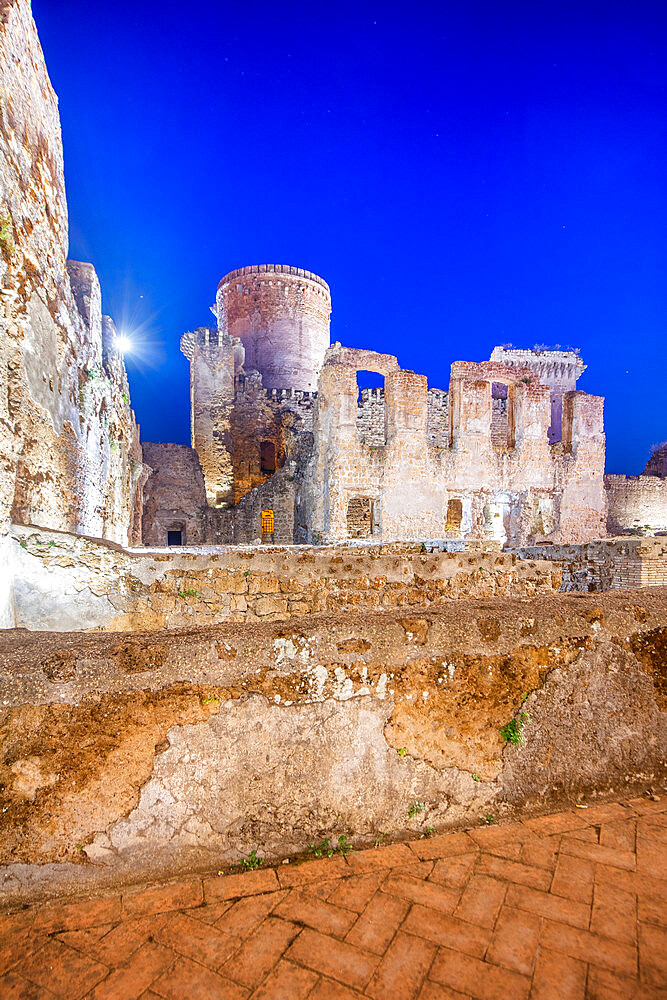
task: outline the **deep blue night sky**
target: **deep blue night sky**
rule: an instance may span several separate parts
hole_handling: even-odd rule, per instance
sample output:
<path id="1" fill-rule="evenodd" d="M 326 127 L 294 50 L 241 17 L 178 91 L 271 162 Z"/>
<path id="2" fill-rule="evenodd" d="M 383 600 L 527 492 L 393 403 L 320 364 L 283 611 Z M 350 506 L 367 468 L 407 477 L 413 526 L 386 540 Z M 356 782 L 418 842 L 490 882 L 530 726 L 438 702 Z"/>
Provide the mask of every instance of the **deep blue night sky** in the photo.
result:
<path id="1" fill-rule="evenodd" d="M 93 261 L 102 282 L 104 310 L 129 331 L 140 325 L 147 358 L 128 362 L 133 403 L 145 440 L 189 442 L 188 364 L 177 348 L 181 332 L 214 321 L 209 311 L 219 279 L 232 268 L 253 263 L 288 263 L 318 272 L 333 288 L 332 339 L 398 355 L 401 366 L 428 374 L 429 384 L 446 389 L 452 360 L 486 360 L 495 344 L 579 346 L 588 368 L 578 387 L 606 396 L 607 469 L 635 474 L 643 468 L 652 444 L 667 439 L 665 382 L 667 222 L 666 130 L 667 4 L 661 3 L 339 3 L 196 2 L 33 0 L 34 13 L 61 112 L 70 216 L 70 258 Z"/>

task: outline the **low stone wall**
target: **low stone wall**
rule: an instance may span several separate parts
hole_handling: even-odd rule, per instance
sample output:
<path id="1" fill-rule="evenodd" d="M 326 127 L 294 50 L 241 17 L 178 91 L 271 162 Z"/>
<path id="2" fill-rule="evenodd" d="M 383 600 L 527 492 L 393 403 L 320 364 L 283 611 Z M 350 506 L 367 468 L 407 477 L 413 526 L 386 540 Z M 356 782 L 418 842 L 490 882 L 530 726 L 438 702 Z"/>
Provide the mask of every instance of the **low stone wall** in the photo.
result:
<path id="1" fill-rule="evenodd" d="M 573 591 L 596 592 L 614 589 L 634 588 L 667 585 L 667 538 L 620 537 L 602 540 L 581 545 L 536 545 L 513 550 L 518 557 L 533 560 L 551 559 L 560 566 L 562 573 L 561 591 Z"/>
<path id="2" fill-rule="evenodd" d="M 379 838 L 409 838 L 517 811 L 545 810 L 563 799 L 581 801 L 658 782 L 667 745 L 666 716 L 667 589 L 591 595 L 540 594 L 533 598 L 469 599 L 418 612 L 396 610 L 316 616 L 280 623 L 238 623 L 148 635 L 44 634 L 13 630 L 0 633 L 0 903 L 13 903 L 70 888 L 97 887 L 184 871 L 215 870 L 254 850 L 272 861 L 306 850 L 310 843 L 345 833 L 356 847 L 371 846 Z M 511 722 L 523 742 L 505 742 L 500 729 Z"/>
<path id="3" fill-rule="evenodd" d="M 36 630 L 151 630 L 234 621 L 282 620 L 311 613 L 349 609 L 426 606 L 457 598 L 552 593 L 560 584 L 560 569 L 551 562 L 518 559 L 491 546 L 475 552 L 439 552 L 437 544 L 411 543 L 310 547 L 215 547 L 191 549 L 131 550 L 96 540 L 34 527 L 13 527 L 13 595 L 16 625 Z"/>
<path id="4" fill-rule="evenodd" d="M 628 477 L 621 475 L 605 475 L 604 480 L 607 502 L 607 528 L 610 533 L 616 535 L 632 532 L 640 532 L 647 529 L 654 531 L 667 531 L 667 480 L 656 475 L 643 475 L 635 477 Z"/>

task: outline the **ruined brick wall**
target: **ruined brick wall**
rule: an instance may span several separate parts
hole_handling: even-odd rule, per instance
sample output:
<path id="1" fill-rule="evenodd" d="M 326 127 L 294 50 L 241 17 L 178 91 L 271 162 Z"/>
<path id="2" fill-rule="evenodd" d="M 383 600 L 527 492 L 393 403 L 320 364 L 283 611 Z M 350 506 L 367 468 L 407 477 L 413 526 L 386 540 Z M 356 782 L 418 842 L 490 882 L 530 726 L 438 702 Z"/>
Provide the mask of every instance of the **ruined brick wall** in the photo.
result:
<path id="1" fill-rule="evenodd" d="M 258 265 L 244 267 L 231 272 L 221 280 L 217 295 L 218 327 L 220 332 L 241 340 L 245 350 L 245 368 L 259 370 L 266 388 L 291 388 L 313 392 L 317 386 L 317 377 L 330 341 L 329 325 L 331 308 L 329 287 L 323 279 L 308 271 L 286 265 Z"/>
<path id="2" fill-rule="evenodd" d="M 305 435 L 312 435 L 313 413 L 315 393 L 293 389 L 264 389 L 259 378 L 242 378 L 237 377 L 237 388 L 231 415 L 231 446 L 233 473 L 233 501 L 235 505 L 252 490 L 265 482 L 299 452 Z M 270 445 L 267 463 L 266 444 Z M 271 470 L 271 458 L 275 466 Z"/>
<path id="3" fill-rule="evenodd" d="M 551 396 L 551 417 L 548 433 L 549 444 L 562 440 L 563 397 L 566 393 L 575 390 L 577 381 L 586 368 L 576 351 L 566 351 L 535 348 L 531 349 L 520 349 L 505 347 L 495 347 L 491 355 L 491 361 L 500 363 L 512 368 L 520 368 L 529 369 L 537 375 L 541 384 L 550 386 Z"/>
<path id="4" fill-rule="evenodd" d="M 184 445 L 142 442 L 143 463 L 153 471 L 145 483 L 142 529 L 142 544 L 154 546 L 167 546 L 169 531 L 180 531 L 182 545 L 200 544 L 206 541 L 207 506 L 204 479 L 197 453 L 192 449 Z"/>
<path id="5" fill-rule="evenodd" d="M 547 433 L 551 418 L 551 389 L 540 383 L 534 371 L 493 363 L 454 362 L 448 394 L 429 394 L 424 376 L 401 370 L 393 357 L 334 346 L 328 351 L 320 377 L 314 424 L 314 453 L 301 490 L 310 525 L 310 540 L 336 541 L 348 537 L 348 508 L 363 499 L 373 504 L 373 533 L 385 538 L 450 537 L 526 541 L 543 539 L 578 542 L 604 536 L 606 511 L 603 484 L 604 448 L 601 399 L 575 391 L 563 395 L 565 440 L 550 446 Z M 356 372 L 360 370 L 376 371 L 385 377 L 385 390 L 358 402 Z M 379 444 L 381 426 L 386 428 L 386 440 Z"/>
<path id="6" fill-rule="evenodd" d="M 16 625 L 33 629 L 59 631 L 75 629 L 150 630 L 216 623 L 230 618 L 237 621 L 286 620 L 297 615 L 353 609 L 396 608 L 441 604 L 458 598 L 551 593 L 560 586 L 560 568 L 552 562 L 520 559 L 487 547 L 474 552 L 423 551 L 422 543 L 409 544 L 302 547 L 256 546 L 208 549 L 202 552 L 172 548 L 167 552 L 126 550 L 117 545 L 48 530 L 13 526 L 12 543 Z M 224 518 L 229 511 L 218 511 L 213 516 Z"/>
<path id="7" fill-rule="evenodd" d="M 137 494 L 144 478 L 138 436 L 122 359 L 114 350 L 112 322 L 102 317 L 100 287 L 92 265 L 66 261 L 68 238 L 62 147 L 56 96 L 51 87 L 28 0 L 10 0 L 2 6 L 0 21 L 0 173 L 3 182 L 0 197 L 0 281 L 2 288 L 0 355 L 0 549 L 5 547 L 8 521 L 35 523 L 127 542 L 137 538 Z"/>
<path id="8" fill-rule="evenodd" d="M 580 545 L 538 545 L 519 548 L 512 550 L 518 557 L 533 560 L 551 559 L 560 566 L 562 573 L 561 591 L 599 592 L 608 590 L 660 586 L 667 586 L 667 539 L 637 538 L 611 538 Z"/>
<path id="9" fill-rule="evenodd" d="M 384 446 L 386 438 L 384 388 L 365 388 L 360 391 L 357 409 L 357 427 L 362 443 L 371 446 Z"/>
<path id="10" fill-rule="evenodd" d="M 656 475 L 645 474 L 637 477 L 628 477 L 620 475 L 605 475 L 604 480 L 608 506 L 607 528 L 610 534 L 642 533 L 658 531 L 667 532 L 667 480 Z"/>
<path id="11" fill-rule="evenodd" d="M 449 447 L 449 409 L 448 405 L 449 395 L 447 391 L 433 388 L 429 388 L 428 393 L 427 434 L 429 444 L 439 448 Z"/>

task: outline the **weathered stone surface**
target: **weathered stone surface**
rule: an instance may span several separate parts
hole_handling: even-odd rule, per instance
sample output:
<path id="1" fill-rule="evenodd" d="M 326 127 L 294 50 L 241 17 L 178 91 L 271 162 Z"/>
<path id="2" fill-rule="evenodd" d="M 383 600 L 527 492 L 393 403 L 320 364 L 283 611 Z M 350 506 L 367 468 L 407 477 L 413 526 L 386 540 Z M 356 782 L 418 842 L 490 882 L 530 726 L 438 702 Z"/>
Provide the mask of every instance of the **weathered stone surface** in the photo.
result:
<path id="1" fill-rule="evenodd" d="M 32 523 L 128 542 L 139 538 L 141 501 L 137 502 L 143 476 L 137 424 L 129 404 L 129 391 L 123 362 L 114 345 L 113 323 L 102 315 L 100 287 L 92 265 L 67 261 L 67 212 L 57 100 L 50 83 L 28 0 L 12 0 L 3 6 L 0 22 L 0 173 L 3 183 L 0 198 L 0 284 L 2 290 L 0 352 L 0 536 L 6 536 L 9 521 Z"/>
<path id="2" fill-rule="evenodd" d="M 127 550 L 111 543 L 42 529 L 12 527 L 13 579 L 15 624 L 33 629 L 63 631 L 71 629 L 149 630 L 237 620 L 279 619 L 317 612 L 356 608 L 427 606 L 458 598 L 503 594 L 526 595 L 557 590 L 562 574 L 556 563 L 501 554 L 492 545 L 482 552 L 422 552 L 422 544 L 400 543 L 382 546 L 330 547 L 170 549 L 166 551 Z"/>
<path id="3" fill-rule="evenodd" d="M 358 843 L 372 843 L 380 833 L 416 837 L 429 826 L 439 829 L 518 807 L 542 807 L 548 802 L 658 781 L 665 753 L 667 589 L 590 595 L 542 595 L 536 599 L 491 598 L 457 602 L 395 618 L 393 611 L 308 618 L 287 623 L 231 624 L 152 636 L 35 634 L 16 630 L 0 634 L 0 783 L 3 787 L 0 838 L 4 894 L 21 894 L 47 876 L 52 885 L 90 884 L 229 861 L 258 847 L 269 858 L 300 850 L 316 839 L 346 832 Z M 499 729 L 514 720 L 522 731 L 526 744 L 505 743 Z"/>

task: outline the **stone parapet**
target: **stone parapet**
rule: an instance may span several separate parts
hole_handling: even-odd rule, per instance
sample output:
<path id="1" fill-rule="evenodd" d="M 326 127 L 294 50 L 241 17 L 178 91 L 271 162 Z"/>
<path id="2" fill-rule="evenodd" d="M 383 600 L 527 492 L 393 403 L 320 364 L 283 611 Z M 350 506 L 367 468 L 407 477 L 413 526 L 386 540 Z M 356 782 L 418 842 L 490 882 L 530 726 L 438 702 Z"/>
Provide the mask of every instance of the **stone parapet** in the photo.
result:
<path id="1" fill-rule="evenodd" d="M 274 546 L 167 548 L 150 550 L 126 549 L 94 539 L 20 526 L 13 528 L 13 585 L 16 625 L 40 630 L 102 629 L 116 631 L 149 630 L 232 621 L 287 620 L 297 615 L 353 609 L 426 607 L 455 599 L 504 595 L 529 596 L 535 593 L 553 593 L 560 584 L 560 571 L 551 562 L 518 560 L 490 545 L 471 552 L 442 551 L 436 543 L 399 543 L 395 546 Z"/>

